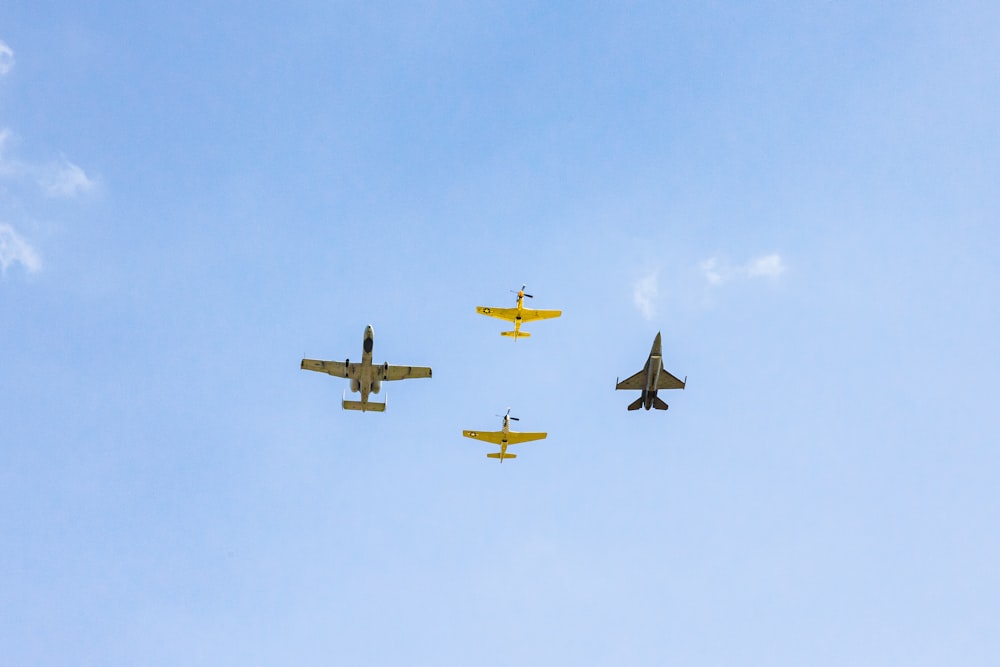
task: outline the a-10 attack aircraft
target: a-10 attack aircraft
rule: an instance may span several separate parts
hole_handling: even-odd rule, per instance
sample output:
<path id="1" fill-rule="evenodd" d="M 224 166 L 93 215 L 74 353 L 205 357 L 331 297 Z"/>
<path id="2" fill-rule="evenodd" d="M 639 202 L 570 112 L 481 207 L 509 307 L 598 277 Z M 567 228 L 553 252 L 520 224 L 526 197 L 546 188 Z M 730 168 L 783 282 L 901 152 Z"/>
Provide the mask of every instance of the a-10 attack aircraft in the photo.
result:
<path id="1" fill-rule="evenodd" d="M 510 420 L 519 421 L 519 418 L 510 416 L 510 408 L 503 417 L 502 430 L 497 432 L 485 432 L 469 430 L 463 430 L 463 436 L 496 444 L 501 447 L 500 451 L 487 453 L 488 458 L 499 459 L 501 464 L 505 458 L 510 459 L 516 458 L 516 454 L 506 452 L 508 445 L 547 438 L 547 432 L 516 432 L 510 430 Z"/>
<path id="2" fill-rule="evenodd" d="M 518 337 L 530 337 L 530 332 L 520 332 L 520 325 L 524 322 L 554 318 L 561 316 L 561 310 L 540 310 L 523 308 L 523 301 L 525 297 L 534 299 L 533 295 L 524 293 L 525 286 L 523 284 L 521 290 L 517 291 L 516 308 L 500 308 L 477 306 L 476 311 L 480 314 L 512 322 L 514 323 L 514 330 L 501 332 L 502 336 L 514 337 L 515 342 Z"/>
<path id="3" fill-rule="evenodd" d="M 657 397 L 657 390 L 664 389 L 685 389 L 686 379 L 681 381 L 663 368 L 661 348 L 661 336 L 659 331 L 654 340 L 650 354 L 643 369 L 632 376 L 616 384 L 616 390 L 642 390 L 641 396 L 627 407 L 628 411 L 636 410 L 643 406 L 648 411 L 651 407 L 661 410 L 667 410 L 669 405 Z"/>
<path id="4" fill-rule="evenodd" d="M 397 366 L 386 364 L 372 365 L 372 354 L 374 335 L 372 325 L 367 325 L 364 332 L 362 359 L 360 363 L 351 363 L 348 358 L 343 362 L 302 359 L 300 369 L 327 373 L 333 376 L 351 379 L 350 386 L 352 392 L 361 392 L 361 401 L 346 401 L 346 390 L 342 405 L 344 410 L 353 410 L 383 412 L 386 406 L 384 402 L 372 402 L 368 400 L 370 393 L 379 393 L 382 381 L 391 381 L 415 378 L 429 378 L 433 375 L 430 367 L 406 366 Z"/>

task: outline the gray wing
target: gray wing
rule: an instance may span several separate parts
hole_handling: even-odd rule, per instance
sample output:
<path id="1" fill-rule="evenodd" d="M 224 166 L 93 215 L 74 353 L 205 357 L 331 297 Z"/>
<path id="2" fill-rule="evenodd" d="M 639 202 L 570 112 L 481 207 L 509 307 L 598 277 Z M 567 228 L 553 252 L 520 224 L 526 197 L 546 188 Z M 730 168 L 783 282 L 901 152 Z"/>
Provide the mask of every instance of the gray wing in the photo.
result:
<path id="1" fill-rule="evenodd" d="M 327 373 L 333 376 L 345 378 L 351 378 L 357 375 L 356 364 L 350 364 L 346 362 L 334 361 L 328 361 L 308 359 L 302 359 L 300 369 Z"/>
<path id="2" fill-rule="evenodd" d="M 684 389 L 686 382 L 680 380 L 664 369 L 660 371 L 657 384 L 657 389 Z"/>
<path id="3" fill-rule="evenodd" d="M 646 370 L 643 369 L 632 376 L 620 382 L 616 386 L 616 390 L 642 390 L 646 388 Z"/>
<path id="4" fill-rule="evenodd" d="M 397 366 L 385 364 L 377 368 L 381 370 L 380 374 L 382 381 L 393 381 L 407 379 L 424 378 L 428 378 L 432 377 L 432 369 L 428 367 L 410 366 Z"/>

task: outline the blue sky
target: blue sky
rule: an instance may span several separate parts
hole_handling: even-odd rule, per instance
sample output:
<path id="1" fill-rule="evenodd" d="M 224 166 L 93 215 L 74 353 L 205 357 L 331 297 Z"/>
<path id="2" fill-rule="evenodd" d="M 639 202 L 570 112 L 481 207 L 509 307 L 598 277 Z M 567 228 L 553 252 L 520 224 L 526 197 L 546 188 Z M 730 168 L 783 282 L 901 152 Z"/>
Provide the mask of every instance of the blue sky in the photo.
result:
<path id="1" fill-rule="evenodd" d="M 344 3 L 5 3 L 0 12 L 0 649 L 9 664 L 201 664 L 994 665 L 1000 652 L 1000 552 L 995 378 L 1000 372 L 998 311 L 1000 11 L 989 3 L 813 2 L 793 4 Z M 338 407 L 346 382 L 298 370 L 299 358 L 357 358 L 365 324 L 375 326 L 375 361 L 433 366 L 434 379 L 389 384 L 386 414 L 349 414 Z M 613 391 L 615 379 L 639 371 L 657 330 L 663 333 L 665 363 L 689 388 L 668 394 L 669 412 L 625 412 L 634 395 Z M 563 318 L 529 325 L 529 341 L 500 339 L 502 323 L 475 315 L 475 305 L 508 305 L 521 283 Z M 506 407 L 549 439 L 516 447 L 518 460 L 499 466 L 460 430 L 494 428 Z"/>

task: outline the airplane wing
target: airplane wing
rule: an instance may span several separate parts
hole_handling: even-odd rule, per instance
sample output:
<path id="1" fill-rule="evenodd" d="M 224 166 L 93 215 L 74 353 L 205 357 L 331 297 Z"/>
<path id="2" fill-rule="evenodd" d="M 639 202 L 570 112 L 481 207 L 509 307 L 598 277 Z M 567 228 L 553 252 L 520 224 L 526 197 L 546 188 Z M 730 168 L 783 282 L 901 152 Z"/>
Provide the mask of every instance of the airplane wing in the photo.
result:
<path id="1" fill-rule="evenodd" d="M 327 373 L 333 376 L 345 378 L 352 378 L 357 376 L 357 364 L 349 364 L 345 362 L 335 361 L 328 361 L 308 359 L 302 359 L 300 366 L 301 369 Z"/>
<path id="2" fill-rule="evenodd" d="M 377 369 L 381 371 L 381 379 L 385 381 L 392 381 L 417 378 L 430 378 L 432 375 L 432 369 L 428 367 L 398 366 L 384 364 Z"/>
<path id="3" fill-rule="evenodd" d="M 677 378 L 664 369 L 660 371 L 660 372 L 657 384 L 657 389 L 685 389 L 685 381 L 682 381 Z"/>
<path id="4" fill-rule="evenodd" d="M 522 312 L 522 321 L 527 322 L 531 321 L 555 318 L 561 316 L 561 310 L 532 310 L 524 309 Z"/>
<path id="5" fill-rule="evenodd" d="M 501 444 L 503 437 L 503 432 L 484 432 L 469 430 L 463 430 L 463 436 L 496 444 Z"/>
<path id="6" fill-rule="evenodd" d="M 616 390 L 642 390 L 646 388 L 646 370 L 645 368 L 632 376 L 620 382 L 616 386 Z"/>
<path id="7" fill-rule="evenodd" d="M 516 308 L 496 308 L 480 306 L 476 308 L 477 313 L 488 316 L 504 320 L 511 321 L 515 320 L 518 312 Z"/>
<path id="8" fill-rule="evenodd" d="M 547 433 L 543 432 L 516 432 L 510 431 L 508 434 L 508 444 L 512 444 L 543 439 L 547 437 Z"/>

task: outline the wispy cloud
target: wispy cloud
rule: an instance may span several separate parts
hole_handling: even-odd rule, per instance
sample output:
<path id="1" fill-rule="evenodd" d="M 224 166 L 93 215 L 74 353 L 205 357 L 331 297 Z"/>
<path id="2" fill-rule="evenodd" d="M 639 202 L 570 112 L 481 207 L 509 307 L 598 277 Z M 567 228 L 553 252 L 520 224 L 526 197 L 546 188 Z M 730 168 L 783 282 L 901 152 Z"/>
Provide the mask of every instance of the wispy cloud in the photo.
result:
<path id="1" fill-rule="evenodd" d="M 22 264 L 28 271 L 33 273 L 39 271 L 41 267 L 41 260 L 35 250 L 8 224 L 0 223 L 0 269 L 5 274 L 8 267 L 16 262 Z"/>
<path id="2" fill-rule="evenodd" d="M 784 273 L 787 267 L 784 264 L 780 255 L 776 253 L 771 254 L 753 259 L 746 267 L 747 276 L 751 278 L 762 277 L 777 279 Z"/>
<path id="3" fill-rule="evenodd" d="M 38 181 L 44 192 L 51 197 L 71 197 L 88 192 L 95 187 L 95 181 L 88 177 L 82 168 L 63 157 L 60 162 L 42 169 Z"/>
<path id="4" fill-rule="evenodd" d="M 0 40 L 0 76 L 6 75 L 13 67 L 14 63 L 14 52 L 6 43 Z"/>
<path id="5" fill-rule="evenodd" d="M 700 267 L 705 278 L 710 285 L 718 285 L 723 283 L 727 279 L 721 272 L 720 274 L 719 262 L 717 258 L 713 257 L 701 262 Z"/>
<path id="6" fill-rule="evenodd" d="M 63 157 L 54 162 L 40 164 L 21 161 L 11 155 L 16 138 L 9 128 L 0 128 L 0 192 L 5 193 L 4 209 L 19 210 L 23 208 L 22 200 L 30 197 L 29 192 L 37 188 L 48 198 L 73 198 L 87 193 L 97 188 L 97 181 L 86 174 L 82 168 Z M 18 262 L 30 273 L 38 272 L 43 267 L 40 255 L 17 231 L 10 223 L 0 223 L 0 273 L 6 274 L 7 268 Z"/>
<path id="7" fill-rule="evenodd" d="M 633 302 L 645 319 L 651 320 L 655 309 L 655 301 L 658 295 L 658 271 L 654 270 L 645 276 L 637 280 L 633 286 Z"/>
<path id="8" fill-rule="evenodd" d="M 43 194 L 49 197 L 74 197 L 95 188 L 95 180 L 88 176 L 82 168 L 63 157 L 52 163 L 25 162 L 12 155 L 16 150 L 16 138 L 10 128 L 0 127 L 0 194 L 5 195 L 0 202 L 4 209 L 21 210 L 23 198 L 34 188 L 40 188 Z M 35 273 L 43 269 L 40 255 L 10 223 L 0 222 L 0 275 L 4 275 L 11 266 L 19 263 L 28 273 Z M 13 49 L 5 42 L 0 39 L 0 78 L 6 75 L 14 68 L 15 57 Z"/>
<path id="9" fill-rule="evenodd" d="M 0 128 L 0 179 L 31 181 L 39 187 L 44 195 L 53 198 L 71 198 L 94 190 L 97 186 L 97 181 L 89 176 L 83 169 L 63 156 L 57 161 L 46 163 L 34 163 L 26 162 L 10 157 L 10 147 L 14 142 L 14 136 L 9 128 Z"/>
<path id="10" fill-rule="evenodd" d="M 710 286 L 718 286 L 734 280 L 765 278 L 773 280 L 777 280 L 788 269 L 779 253 L 772 253 L 751 259 L 746 264 L 732 265 L 714 256 L 701 262 L 700 268 L 705 279 Z"/>

